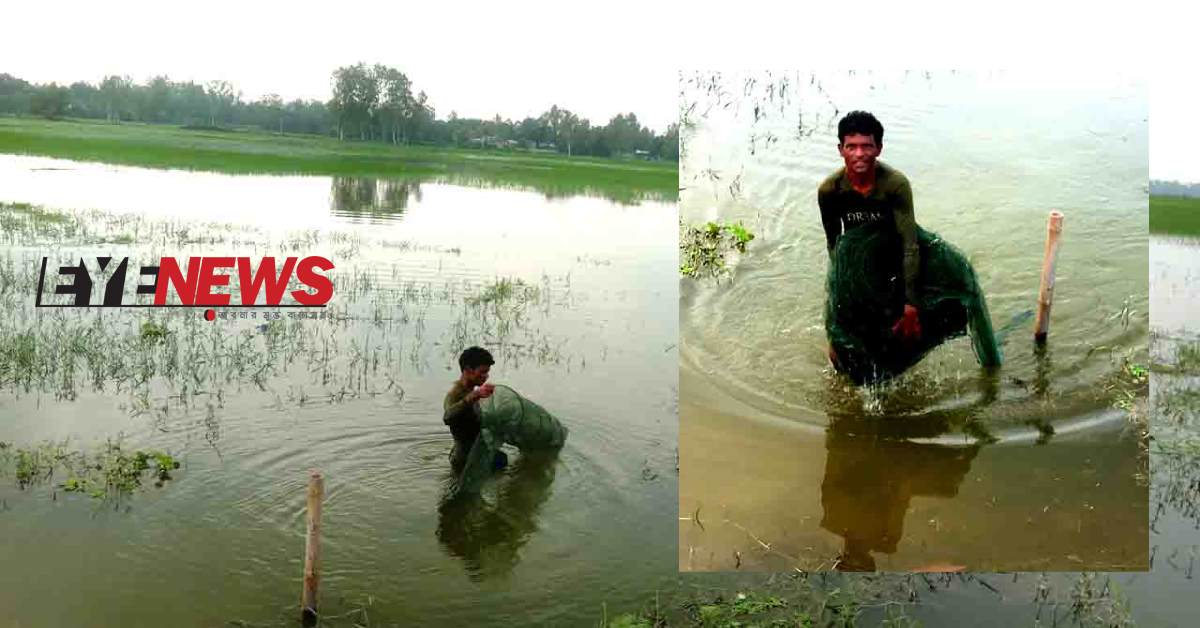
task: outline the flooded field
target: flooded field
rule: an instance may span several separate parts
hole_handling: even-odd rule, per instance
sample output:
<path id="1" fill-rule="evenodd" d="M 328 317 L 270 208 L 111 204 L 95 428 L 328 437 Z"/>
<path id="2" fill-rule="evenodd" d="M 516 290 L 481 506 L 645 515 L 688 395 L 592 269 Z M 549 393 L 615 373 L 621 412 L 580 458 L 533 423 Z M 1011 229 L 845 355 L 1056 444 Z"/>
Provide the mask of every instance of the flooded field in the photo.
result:
<path id="1" fill-rule="evenodd" d="M 846 74 L 825 76 L 792 73 L 754 76 L 684 75 L 680 214 L 683 225 L 740 222 L 757 236 L 719 280 L 681 281 L 679 566 L 681 570 L 854 570 L 905 571 L 924 568 L 1005 571 L 1145 570 L 1149 565 L 1146 430 L 1150 330 L 1147 255 L 1147 106 L 1145 85 L 1113 79 L 1070 86 L 1004 75 Z M 827 258 L 816 193 L 818 183 L 842 164 L 836 149 L 836 121 L 852 109 L 870 109 L 886 126 L 881 160 L 905 173 L 912 183 L 917 224 L 941 235 L 967 255 L 980 279 L 1005 360 L 996 374 L 981 373 L 968 339 L 951 340 L 898 380 L 884 385 L 857 389 L 828 368 L 823 314 Z M 1036 302 L 1047 215 L 1053 209 L 1066 214 L 1049 342 L 1043 351 L 1033 345 L 1030 313 Z"/>
<path id="2" fill-rule="evenodd" d="M 0 155 L 0 303 L 0 564 L 18 567 L 0 569 L 0 615 L 21 625 L 290 625 L 296 621 L 303 553 L 305 482 L 313 467 L 325 473 L 322 610 L 329 625 L 419 625 L 433 618 L 446 625 L 595 623 L 604 606 L 633 606 L 672 576 L 676 490 L 677 290 L 674 204 L 650 201 L 620 204 L 604 198 L 527 190 L 360 178 L 235 176 L 110 166 Z M 132 266 L 193 255 L 324 256 L 333 261 L 334 299 L 322 310 L 229 309 L 208 323 L 197 309 L 36 309 L 33 305 L 42 257 L 53 267 L 102 256 L 129 257 Z M 458 376 L 457 354 L 470 344 L 482 344 L 496 355 L 491 381 L 508 385 L 553 412 L 571 431 L 557 458 L 525 458 L 510 450 L 511 465 L 476 500 L 448 503 L 450 434 L 441 421 L 443 396 Z M 136 460 L 135 452 L 159 452 L 180 463 L 164 481 L 148 475 L 131 491 L 114 490 L 108 465 Z"/>

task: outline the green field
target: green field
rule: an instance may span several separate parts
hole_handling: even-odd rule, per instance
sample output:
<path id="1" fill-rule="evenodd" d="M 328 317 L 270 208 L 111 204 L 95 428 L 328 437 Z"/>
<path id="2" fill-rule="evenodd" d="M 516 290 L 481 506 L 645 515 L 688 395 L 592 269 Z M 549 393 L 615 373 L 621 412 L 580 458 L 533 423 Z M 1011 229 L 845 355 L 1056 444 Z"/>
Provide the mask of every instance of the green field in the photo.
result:
<path id="1" fill-rule="evenodd" d="M 1200 237 L 1200 198 L 1171 197 L 1163 196 L 1150 196 L 1150 213 L 1149 224 L 1151 233 L 1165 234 Z"/>
<path id="2" fill-rule="evenodd" d="M 648 199 L 674 201 L 677 197 L 677 163 L 565 156 L 551 153 L 460 149 L 344 141 L 319 136 L 277 135 L 251 130 L 188 130 L 176 126 L 127 123 L 116 125 L 100 121 L 67 120 L 51 121 L 29 118 L 0 118 L 0 152 L 148 167 L 212 171 L 235 174 L 285 174 L 409 178 L 476 185 L 528 188 L 553 196 L 585 194 L 602 196 L 620 201 Z"/>

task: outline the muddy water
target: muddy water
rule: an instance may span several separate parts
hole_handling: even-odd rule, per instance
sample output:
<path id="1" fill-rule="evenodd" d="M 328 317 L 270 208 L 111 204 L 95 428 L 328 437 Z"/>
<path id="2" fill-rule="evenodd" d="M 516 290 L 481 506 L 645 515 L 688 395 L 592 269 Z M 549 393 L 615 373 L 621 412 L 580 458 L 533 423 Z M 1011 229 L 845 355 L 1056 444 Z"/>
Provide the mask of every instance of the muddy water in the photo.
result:
<path id="1" fill-rule="evenodd" d="M 7 351 L 32 336 L 40 351 L 8 358 L 38 375 L 18 381 L 6 370 L 0 405 L 0 441 L 27 448 L 52 439 L 87 452 L 118 438 L 125 449 L 162 449 L 181 459 L 182 467 L 163 488 L 148 486 L 114 503 L 62 492 L 60 475 L 20 491 L 8 469 L 0 491 L 0 615 L 24 625 L 290 625 L 295 619 L 303 555 L 304 487 L 309 468 L 326 474 L 321 610 L 347 625 L 363 619 L 382 624 L 578 624 L 596 620 L 603 605 L 632 607 L 670 575 L 674 549 L 677 282 L 674 275 L 675 206 L 651 202 L 625 206 L 587 196 L 549 199 L 540 193 L 425 183 L 298 177 L 251 177 L 157 171 L 0 156 L 4 201 L 39 204 L 62 215 L 47 219 L 9 208 L 0 256 L 4 309 L 0 337 Z M 257 309 L 254 318 L 203 320 L 199 311 L 33 309 L 36 266 L 44 255 L 56 263 L 100 255 L 129 256 L 133 264 L 198 254 L 268 256 L 320 254 L 333 259 L 335 294 L 322 319 L 292 318 L 289 310 Z M 496 355 L 491 381 L 507 384 L 554 413 L 570 428 L 570 439 L 557 458 L 525 458 L 510 450 L 513 463 L 477 500 L 447 504 L 449 434 L 441 421 L 441 400 L 458 373 L 454 361 L 462 347 L 478 342 Z M 168 329 L 163 340 L 146 340 L 139 330 L 150 319 Z"/>
<path id="2" fill-rule="evenodd" d="M 682 282 L 680 307 L 680 569 L 908 569 L 947 564 L 978 570 L 1141 569 L 1147 565 L 1147 486 L 1137 430 L 1126 425 L 1130 409 L 1145 411 L 1145 380 L 1130 375 L 1126 365 L 1146 365 L 1148 328 L 1146 152 L 1148 116 L 1144 84 L 1097 78 L 1072 85 L 1001 75 L 981 76 L 908 74 L 815 76 L 794 74 L 684 77 L 685 132 L 680 205 L 683 222 L 740 221 L 758 236 L 722 282 Z M 827 254 L 814 191 L 821 180 L 839 166 L 835 121 L 851 109 L 871 109 L 886 125 L 882 160 L 904 172 L 913 184 L 917 222 L 963 250 L 975 267 L 1003 342 L 1005 365 L 995 377 L 980 373 L 967 339 L 952 340 L 903 377 L 885 386 L 856 390 L 827 369 L 822 315 Z M 1049 345 L 1036 351 L 1026 317 L 1036 300 L 1047 213 L 1053 209 L 1066 214 Z"/>

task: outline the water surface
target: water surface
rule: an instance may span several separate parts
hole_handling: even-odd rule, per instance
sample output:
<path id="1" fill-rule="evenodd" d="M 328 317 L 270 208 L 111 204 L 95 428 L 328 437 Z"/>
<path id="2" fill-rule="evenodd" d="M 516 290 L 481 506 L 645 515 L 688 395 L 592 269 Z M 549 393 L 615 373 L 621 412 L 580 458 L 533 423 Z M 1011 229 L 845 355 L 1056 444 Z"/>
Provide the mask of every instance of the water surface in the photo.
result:
<path id="1" fill-rule="evenodd" d="M 1144 84 L 1116 79 L 1068 85 L 1003 75 L 849 74 L 685 75 L 681 214 L 684 224 L 739 220 L 758 236 L 722 282 L 681 282 L 680 465 L 680 569 L 911 569 L 946 563 L 976 570 L 1138 569 L 1147 566 L 1145 457 L 1129 412 L 1144 401 L 1147 357 L 1147 108 Z M 816 199 L 817 184 L 840 166 L 835 122 L 850 109 L 870 109 L 885 125 L 882 160 L 905 173 L 912 182 L 917 222 L 960 248 L 973 263 L 1003 342 L 1005 365 L 996 376 L 981 374 L 967 339 L 950 340 L 895 383 L 857 390 L 827 367 L 823 314 L 827 255 Z M 1042 351 L 1034 346 L 1028 312 L 1035 307 L 1048 213 L 1065 213 L 1049 342 Z"/>
<path id="2" fill-rule="evenodd" d="M 91 450 L 118 438 L 126 449 L 163 449 L 183 462 L 163 488 L 148 486 L 114 504 L 62 492 L 58 476 L 21 491 L 8 473 L 0 488 L 0 564 L 19 567 L 0 570 L 0 614 L 27 625 L 270 625 L 294 622 L 299 597 L 308 469 L 325 473 L 322 611 L 350 622 L 366 606 L 372 623 L 579 624 L 597 618 L 602 604 L 634 606 L 647 589 L 669 578 L 673 561 L 675 484 L 676 288 L 673 205 L 651 202 L 624 205 L 593 197 L 548 198 L 538 192 L 395 180 L 238 176 L 108 166 L 4 155 L 0 160 L 4 202 L 38 204 L 58 217 L 35 218 L 26 207 L 2 209 L 11 228 L 0 245 L 4 307 L 0 338 L 6 348 L 35 337 L 32 377 L 5 379 L 0 404 L 0 440 L 21 448 L 65 439 L 69 448 Z M 100 255 L 129 256 L 133 265 L 192 255 L 305 256 L 330 257 L 335 294 L 322 319 L 293 318 L 291 310 L 254 309 L 255 317 L 202 320 L 199 310 L 34 309 L 36 271 L 44 255 L 55 265 Z M 449 432 L 441 422 L 441 400 L 458 374 L 456 355 L 470 343 L 493 351 L 492 381 L 509 385 L 557 415 L 572 432 L 559 456 L 527 458 L 511 450 L 512 465 L 476 499 L 447 504 Z M 165 340 L 148 343 L 139 330 L 148 319 L 167 327 Z"/>

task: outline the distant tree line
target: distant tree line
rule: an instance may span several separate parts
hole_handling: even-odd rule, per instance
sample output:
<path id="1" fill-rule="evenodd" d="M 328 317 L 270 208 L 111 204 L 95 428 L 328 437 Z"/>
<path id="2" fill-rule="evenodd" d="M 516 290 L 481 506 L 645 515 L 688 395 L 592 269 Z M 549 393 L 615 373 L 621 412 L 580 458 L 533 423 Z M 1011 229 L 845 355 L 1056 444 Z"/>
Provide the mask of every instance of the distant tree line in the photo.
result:
<path id="1" fill-rule="evenodd" d="M 627 156 L 676 161 L 678 157 L 678 125 L 673 124 L 661 135 L 641 125 L 633 113 L 619 114 L 601 126 L 556 105 L 537 117 L 520 120 L 460 118 L 452 110 L 445 119 L 439 119 L 424 90 L 415 92 L 412 82 L 399 70 L 381 65 L 360 64 L 338 68 L 332 75 L 332 98 L 327 102 L 299 99 L 287 102 L 274 93 L 253 101 L 243 100 L 241 92 L 227 81 L 177 82 L 161 75 L 139 85 L 126 76 L 107 76 L 97 85 L 80 81 L 70 85 L 34 84 L 8 74 L 0 74 L 0 114 L 41 116 L 50 119 L 68 117 L 102 119 L 114 124 L 129 121 L 213 128 L 254 127 L 276 133 L 328 135 L 346 141 L 357 141 L 519 150 L 545 150 L 566 154 L 604 157 Z"/>
<path id="2" fill-rule="evenodd" d="M 1150 194 L 1157 196 L 1198 197 L 1200 197 L 1200 183 L 1192 183 L 1190 184 L 1173 181 L 1150 180 Z"/>

